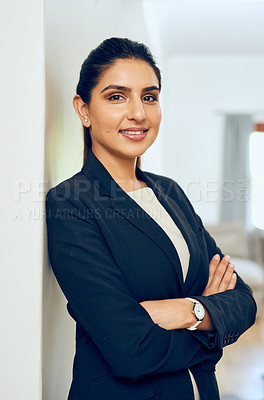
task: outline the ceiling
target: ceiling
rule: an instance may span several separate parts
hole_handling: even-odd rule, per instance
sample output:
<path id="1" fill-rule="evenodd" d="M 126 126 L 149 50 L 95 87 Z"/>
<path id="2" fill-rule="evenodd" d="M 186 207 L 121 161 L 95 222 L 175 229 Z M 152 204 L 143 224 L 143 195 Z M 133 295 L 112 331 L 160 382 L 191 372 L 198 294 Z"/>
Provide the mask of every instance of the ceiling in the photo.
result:
<path id="1" fill-rule="evenodd" d="M 249 55 L 264 56 L 264 0 L 143 0 L 143 7 L 148 26 L 151 36 L 164 56 L 183 55 Z"/>

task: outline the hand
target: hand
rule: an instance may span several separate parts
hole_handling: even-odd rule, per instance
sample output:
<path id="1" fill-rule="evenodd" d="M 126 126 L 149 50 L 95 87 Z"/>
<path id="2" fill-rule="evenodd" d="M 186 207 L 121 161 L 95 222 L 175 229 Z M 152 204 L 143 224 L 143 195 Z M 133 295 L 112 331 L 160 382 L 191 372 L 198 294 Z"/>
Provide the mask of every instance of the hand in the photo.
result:
<path id="1" fill-rule="evenodd" d="M 193 303 L 183 298 L 173 298 L 175 299 L 156 300 L 144 301 L 140 303 L 143 308 L 147 311 L 154 323 L 158 324 L 161 327 L 168 330 L 177 329 L 184 329 L 189 327 L 195 324 L 196 320 L 195 316 L 192 313 Z"/>
<path id="2" fill-rule="evenodd" d="M 229 262 L 231 257 L 226 256 L 220 261 L 220 257 L 217 253 L 212 259 L 209 265 L 209 276 L 207 284 L 205 289 L 202 295 L 207 296 L 218 293 L 223 292 L 227 290 L 231 290 L 235 288 L 237 279 L 237 275 L 234 272 L 234 264 Z"/>

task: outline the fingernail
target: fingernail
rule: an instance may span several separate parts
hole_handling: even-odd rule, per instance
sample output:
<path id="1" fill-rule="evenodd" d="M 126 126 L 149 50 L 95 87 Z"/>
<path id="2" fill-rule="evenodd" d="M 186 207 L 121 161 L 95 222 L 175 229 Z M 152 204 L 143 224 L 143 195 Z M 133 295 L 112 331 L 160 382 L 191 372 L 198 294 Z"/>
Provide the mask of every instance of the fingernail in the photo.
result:
<path id="1" fill-rule="evenodd" d="M 229 261 L 230 259 L 230 255 L 229 257 L 228 255 L 224 257 L 225 261 Z"/>
<path id="2" fill-rule="evenodd" d="M 217 253 L 214 257 L 215 260 L 219 260 L 219 256 L 220 257 Z"/>
<path id="3" fill-rule="evenodd" d="M 236 278 L 236 273 L 233 273 L 232 277 L 233 279 Z"/>
<path id="4" fill-rule="evenodd" d="M 234 263 L 230 263 L 229 266 L 232 268 L 234 268 Z"/>

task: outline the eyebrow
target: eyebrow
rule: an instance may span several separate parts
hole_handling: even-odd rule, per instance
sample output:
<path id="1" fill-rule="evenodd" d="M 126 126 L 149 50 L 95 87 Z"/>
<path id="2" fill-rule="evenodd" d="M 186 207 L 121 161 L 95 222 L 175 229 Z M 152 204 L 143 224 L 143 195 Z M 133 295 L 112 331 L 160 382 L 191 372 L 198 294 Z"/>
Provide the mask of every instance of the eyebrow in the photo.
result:
<path id="1" fill-rule="evenodd" d="M 110 89 L 113 89 L 127 92 L 131 92 L 131 88 L 123 86 L 117 85 L 108 85 L 108 86 L 104 88 L 101 92 L 102 93 Z M 142 92 L 146 93 L 145 92 L 156 90 L 160 92 L 160 89 L 156 86 L 150 86 L 148 87 L 144 88 L 143 87 Z"/>

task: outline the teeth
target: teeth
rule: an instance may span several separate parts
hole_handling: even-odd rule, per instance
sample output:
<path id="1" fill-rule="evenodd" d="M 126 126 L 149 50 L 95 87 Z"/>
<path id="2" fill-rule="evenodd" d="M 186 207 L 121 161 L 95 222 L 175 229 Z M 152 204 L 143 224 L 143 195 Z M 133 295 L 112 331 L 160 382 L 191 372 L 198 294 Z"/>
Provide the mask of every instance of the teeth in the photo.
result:
<path id="1" fill-rule="evenodd" d="M 138 132 L 132 131 L 122 131 L 122 130 L 119 132 L 126 134 L 135 135 L 139 135 L 144 133 L 144 131 L 136 131 Z"/>

